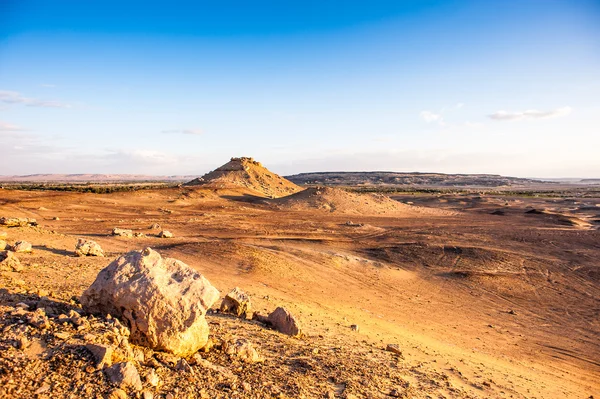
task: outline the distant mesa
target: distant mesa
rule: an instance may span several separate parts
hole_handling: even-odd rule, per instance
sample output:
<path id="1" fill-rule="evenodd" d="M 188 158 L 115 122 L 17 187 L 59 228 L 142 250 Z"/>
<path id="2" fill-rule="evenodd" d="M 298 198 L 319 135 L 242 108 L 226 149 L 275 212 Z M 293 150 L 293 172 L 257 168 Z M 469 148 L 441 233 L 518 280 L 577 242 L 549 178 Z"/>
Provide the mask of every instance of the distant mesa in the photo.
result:
<path id="1" fill-rule="evenodd" d="M 282 177 L 268 170 L 259 162 L 250 157 L 233 157 L 229 162 L 199 178 L 197 178 L 185 184 L 185 186 L 200 186 L 217 189 L 247 189 L 256 194 L 262 196 L 274 198 L 278 198 L 299 192 L 302 188 Z"/>

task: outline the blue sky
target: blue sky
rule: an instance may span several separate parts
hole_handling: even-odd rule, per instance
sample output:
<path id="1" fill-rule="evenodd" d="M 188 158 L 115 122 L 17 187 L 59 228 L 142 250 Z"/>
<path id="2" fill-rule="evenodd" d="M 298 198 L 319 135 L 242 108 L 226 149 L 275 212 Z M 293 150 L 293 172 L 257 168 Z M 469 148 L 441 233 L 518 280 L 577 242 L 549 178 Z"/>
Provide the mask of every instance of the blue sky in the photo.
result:
<path id="1" fill-rule="evenodd" d="M 471 1 L 227 1 L 215 2 L 57 1 L 0 0 L 0 137 L 3 149 L 0 159 L 0 174 L 73 173 L 201 174 L 226 162 L 232 156 L 253 156 L 278 173 L 338 170 L 436 171 L 450 173 L 488 173 L 543 177 L 600 177 L 600 1 L 507 0 Z"/>

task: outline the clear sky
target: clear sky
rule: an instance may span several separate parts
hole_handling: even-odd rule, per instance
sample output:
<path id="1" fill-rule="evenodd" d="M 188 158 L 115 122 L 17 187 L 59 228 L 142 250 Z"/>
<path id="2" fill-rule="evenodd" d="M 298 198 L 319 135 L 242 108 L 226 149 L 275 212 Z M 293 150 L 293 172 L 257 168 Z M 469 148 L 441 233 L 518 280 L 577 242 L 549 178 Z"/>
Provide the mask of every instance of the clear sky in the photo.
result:
<path id="1" fill-rule="evenodd" d="M 600 0 L 335 1 L 331 0 L 275 1 L 60 1 L 0 0 L 0 174 L 88 173 L 201 174 L 228 161 L 231 156 L 252 156 L 279 174 L 334 170 L 430 171 L 452 173 L 492 173 L 528 177 L 600 177 Z"/>

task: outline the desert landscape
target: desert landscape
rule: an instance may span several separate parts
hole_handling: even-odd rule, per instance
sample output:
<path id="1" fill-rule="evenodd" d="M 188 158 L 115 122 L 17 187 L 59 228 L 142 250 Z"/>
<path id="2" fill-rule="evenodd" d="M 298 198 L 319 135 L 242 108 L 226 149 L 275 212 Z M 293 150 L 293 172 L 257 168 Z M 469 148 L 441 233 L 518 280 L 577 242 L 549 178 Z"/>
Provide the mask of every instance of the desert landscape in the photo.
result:
<path id="1" fill-rule="evenodd" d="M 352 184 L 298 185 L 274 173 L 252 158 L 232 158 L 230 162 L 201 177 L 180 185 L 104 193 L 13 189 L 7 184 L 0 192 L 0 238 L 3 247 L 0 277 L 0 397 L 13 398 L 196 398 L 597 398 L 600 391 L 600 266 L 600 196 L 595 185 L 554 188 L 549 182 L 542 196 L 538 182 L 525 181 L 518 189 L 535 186 L 535 195 L 496 192 L 490 193 L 463 184 L 461 191 L 422 192 L 415 186 L 395 192 L 362 192 Z M 103 314 L 111 290 L 93 291 L 108 265 L 125 265 L 148 258 L 168 265 L 171 258 L 185 263 L 194 281 L 203 276 L 217 290 L 205 304 L 209 340 L 190 352 L 159 348 L 139 338 L 138 311 L 144 310 L 142 300 Z M 190 281 L 176 273 L 167 279 L 172 290 Z M 285 326 L 275 319 L 284 311 Z M 173 295 L 186 298 L 187 290 Z"/>

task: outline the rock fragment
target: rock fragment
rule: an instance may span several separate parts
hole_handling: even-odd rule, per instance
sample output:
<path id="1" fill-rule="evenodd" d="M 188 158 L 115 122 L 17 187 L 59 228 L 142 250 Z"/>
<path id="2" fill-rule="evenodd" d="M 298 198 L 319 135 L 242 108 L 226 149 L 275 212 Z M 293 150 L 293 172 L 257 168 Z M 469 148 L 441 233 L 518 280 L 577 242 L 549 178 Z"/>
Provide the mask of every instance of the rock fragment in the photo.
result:
<path id="1" fill-rule="evenodd" d="M 84 347 L 93 355 L 97 368 L 101 369 L 105 367 L 109 367 L 112 365 L 113 347 L 107 345 L 95 344 L 88 344 Z"/>
<path id="2" fill-rule="evenodd" d="M 0 251 L 0 270 L 5 271 L 13 271 L 17 272 L 23 270 L 23 266 L 21 264 L 19 260 L 12 251 Z"/>
<path id="3" fill-rule="evenodd" d="M 7 249 L 8 245 L 9 244 L 5 241 L 0 239 L 0 251 L 3 251 Z"/>
<path id="4" fill-rule="evenodd" d="M 130 326 L 132 342 L 154 349 L 172 353 L 182 357 L 190 356 L 204 346 L 208 342 L 209 327 L 205 317 L 206 312 L 219 297 L 219 293 L 204 276 L 181 261 L 169 258 L 163 258 L 154 250 L 147 248 L 142 251 L 133 251 L 118 258 L 99 273 L 95 281 L 83 294 L 80 301 L 84 309 L 88 312 L 98 314 L 110 314 L 127 321 Z"/>
<path id="5" fill-rule="evenodd" d="M 386 351 L 388 351 L 394 353 L 398 355 L 402 355 L 402 352 L 398 344 L 388 344 L 386 347 Z"/>
<path id="6" fill-rule="evenodd" d="M 133 237 L 133 231 L 129 229 L 123 229 L 115 227 L 112 231 L 112 235 L 116 236 L 120 236 L 129 238 Z"/>
<path id="7" fill-rule="evenodd" d="M 17 241 L 12 247 L 13 252 L 20 253 L 28 253 L 32 252 L 32 246 L 30 242 L 24 241 L 20 240 L 22 241 Z"/>
<path id="8" fill-rule="evenodd" d="M 244 339 L 237 339 L 233 342 L 224 342 L 223 349 L 225 353 L 232 357 L 236 357 L 243 361 L 247 363 L 254 363 L 263 361 L 262 357 L 259 354 L 252 344 L 248 341 Z"/>
<path id="9" fill-rule="evenodd" d="M 251 314 L 251 304 L 249 296 L 244 292 L 237 287 L 236 286 L 233 290 L 226 295 L 221 304 L 220 310 L 223 312 L 232 313 L 239 317 L 242 316 L 247 317 L 247 315 Z"/>
<path id="10" fill-rule="evenodd" d="M 278 307 L 268 316 L 267 321 L 273 328 L 282 333 L 288 335 L 296 337 L 300 337 L 302 333 L 299 323 L 293 315 L 286 309 L 282 307 Z"/>
<path id="11" fill-rule="evenodd" d="M 104 257 L 104 252 L 99 244 L 94 241 L 85 239 L 83 238 L 79 238 L 75 248 L 75 252 L 77 256 L 93 256 Z"/>
<path id="12" fill-rule="evenodd" d="M 157 236 L 160 238 L 173 238 L 173 234 L 170 232 L 166 230 L 161 230 L 163 231 L 159 232 Z"/>
<path id="13" fill-rule="evenodd" d="M 146 376 L 145 379 L 148 384 L 154 387 L 158 386 L 160 382 L 160 378 L 156 372 L 152 367 Z"/>
<path id="14" fill-rule="evenodd" d="M 131 362 L 122 362 L 114 365 L 110 367 L 105 369 L 105 372 L 110 381 L 118 387 L 123 388 L 129 387 L 133 389 L 138 391 L 142 389 L 142 383 L 140 377 L 136 368 Z"/>
<path id="15" fill-rule="evenodd" d="M 37 226 L 38 224 L 36 220 L 37 219 L 29 218 L 25 218 L 5 217 L 1 217 L 0 220 L 0 225 L 4 225 L 8 227 L 18 227 Z"/>

